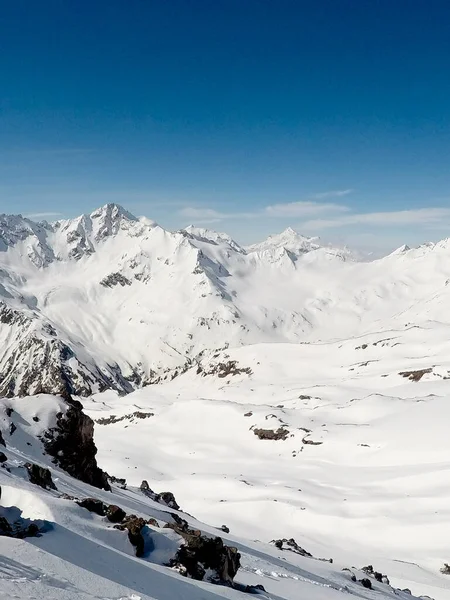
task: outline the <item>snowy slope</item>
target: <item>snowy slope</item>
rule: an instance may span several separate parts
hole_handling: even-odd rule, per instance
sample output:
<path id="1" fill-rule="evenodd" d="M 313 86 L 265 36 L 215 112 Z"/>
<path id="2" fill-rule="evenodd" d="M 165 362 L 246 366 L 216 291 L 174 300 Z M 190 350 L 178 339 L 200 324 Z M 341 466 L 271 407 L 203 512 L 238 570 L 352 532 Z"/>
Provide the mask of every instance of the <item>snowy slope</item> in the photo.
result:
<path id="1" fill-rule="evenodd" d="M 326 600 L 350 594 L 363 598 L 412 598 L 397 587 L 440 600 L 450 598 L 450 578 L 439 571 L 448 558 L 450 488 L 447 422 L 450 382 L 450 241 L 400 249 L 379 261 L 360 262 L 345 249 L 332 248 L 290 230 L 245 249 L 226 234 L 193 227 L 171 233 L 147 218 L 136 218 L 118 205 L 107 205 L 77 219 L 38 224 L 19 216 L 0 216 L 0 428 L 6 441 L 6 461 L 0 469 L 1 504 L 6 514 L 48 521 L 53 526 L 39 538 L 0 538 L 0 597 L 103 600 L 212 600 L 249 597 L 242 590 L 248 585 L 263 584 L 265 598 Z M 127 538 L 104 520 L 60 495 L 93 496 L 135 514 L 170 523 L 170 511 L 143 495 L 137 487 L 144 478 L 155 491 L 173 491 L 191 526 L 211 535 L 225 522 L 232 532 L 219 535 L 243 554 L 235 589 L 187 580 L 163 564 L 181 543 L 170 529 L 148 530 L 148 547 L 144 558 L 136 558 Z M 127 491 L 114 484 L 112 492 L 101 491 L 73 478 L 52 463 L 38 437 L 56 422 L 70 394 L 79 397 L 92 418 L 100 468 L 129 482 Z M 44 491 L 29 482 L 23 465 L 30 461 L 50 468 L 58 491 Z M 344 567 L 363 578 L 360 568 L 369 564 L 389 576 L 392 587 L 372 580 L 374 590 L 365 589 Z M 334 560 L 333 564 L 275 548 L 270 540 L 291 537 L 316 557 Z M 68 454 L 61 449 L 60 465 Z"/>
<path id="2" fill-rule="evenodd" d="M 322 246 L 317 238 L 305 238 L 291 229 L 245 250 L 225 234 L 192 227 L 176 232 L 168 232 L 149 219 L 135 217 L 118 205 L 111 204 L 73 220 L 37 224 L 20 216 L 0 216 L 0 294 L 2 312 L 16 311 L 13 325 L 6 317 L 0 318 L 0 393 L 8 395 L 65 390 L 84 395 L 110 388 L 125 392 L 183 371 L 197 360 L 203 351 L 266 342 L 293 342 L 342 339 L 367 332 L 430 320 L 449 322 L 442 309 L 446 302 L 450 277 L 450 242 L 445 241 L 411 250 L 404 248 L 386 258 L 369 263 L 357 261 L 347 250 Z M 54 373 L 60 384 L 57 390 L 48 385 L 49 377 L 40 378 L 39 373 Z"/>
<path id="3" fill-rule="evenodd" d="M 262 585 L 265 590 L 254 590 L 258 597 L 275 600 L 305 597 L 315 600 L 338 600 L 352 595 L 357 598 L 397 598 L 404 600 L 413 596 L 372 578 L 373 590 L 364 588 L 359 581 L 351 581 L 352 572 L 357 580 L 366 577 L 359 569 L 341 570 L 350 565 L 326 562 L 298 555 L 266 543 L 246 540 L 234 534 L 220 533 L 225 543 L 236 546 L 241 554 L 241 565 L 232 588 L 186 578 L 165 565 L 182 541 L 176 532 L 162 526 L 174 520 L 170 513 L 176 512 L 187 519 L 191 527 L 201 530 L 205 535 L 218 536 L 217 528 L 203 524 L 194 518 L 152 501 L 136 488 L 123 489 L 114 484 L 111 492 L 97 490 L 72 478 L 54 466 L 44 453 L 38 437 L 53 422 L 55 413 L 61 409 L 62 399 L 43 395 L 36 397 L 2 401 L 0 405 L 3 435 L 6 440 L 6 461 L 0 469 L 1 502 L 0 515 L 37 522 L 42 532 L 40 536 L 21 539 L 0 536 L 0 597 L 43 600 L 197 600 L 242 599 L 250 596 L 244 590 L 249 586 Z M 82 499 L 92 497 L 124 509 L 126 513 L 156 520 L 144 528 L 145 548 L 143 556 L 138 558 L 125 532 L 115 529 L 106 517 L 99 516 L 78 505 L 72 498 Z M 50 469 L 56 490 L 45 490 L 29 481 L 23 465 L 30 460 Z M 13 434 L 8 433 L 12 422 L 17 427 Z"/>
<path id="4" fill-rule="evenodd" d="M 184 508 L 207 522 L 223 522 L 242 535 L 267 542 L 275 538 L 293 537 L 316 556 L 331 556 L 342 564 L 358 566 L 369 563 L 387 573 L 394 585 L 439 599 L 450 598 L 450 579 L 438 571 L 448 559 L 450 487 L 449 439 L 447 435 L 450 393 L 450 328 L 438 324 L 366 335 L 343 342 L 292 345 L 286 344 L 255 345 L 216 354 L 203 364 L 204 373 L 221 373 L 213 367 L 234 360 L 238 367 L 252 370 L 234 375 L 198 375 L 195 368 L 171 382 L 140 390 L 122 398 L 109 391 L 84 402 L 95 423 L 100 463 L 136 485 L 145 475 L 154 486 L 171 488 Z M 259 439 L 253 430 L 286 431 L 286 439 L 273 440 Z M 136 409 L 153 415 L 143 420 L 130 416 Z"/>

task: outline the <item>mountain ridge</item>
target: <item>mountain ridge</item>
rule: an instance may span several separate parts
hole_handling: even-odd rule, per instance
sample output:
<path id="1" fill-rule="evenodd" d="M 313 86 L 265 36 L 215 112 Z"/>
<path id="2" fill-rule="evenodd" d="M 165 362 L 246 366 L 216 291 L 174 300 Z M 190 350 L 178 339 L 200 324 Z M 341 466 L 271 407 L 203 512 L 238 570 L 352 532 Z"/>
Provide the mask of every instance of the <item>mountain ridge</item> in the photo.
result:
<path id="1" fill-rule="evenodd" d="M 290 228 L 254 246 L 242 247 L 228 235 L 192 226 L 171 233 L 146 217 L 137 218 L 118 204 L 107 204 L 88 215 L 52 223 L 36 223 L 20 215 L 0 215 L 0 299 L 6 310 L 14 310 L 25 319 L 21 326 L 0 319 L 0 391 L 6 395 L 51 392 L 51 374 L 58 374 L 58 394 L 64 381 L 68 393 L 87 395 L 109 387 L 125 394 L 135 388 L 170 377 L 197 364 L 208 353 L 220 348 L 267 342 L 309 342 L 347 337 L 371 330 L 395 326 L 412 312 L 414 320 L 439 316 L 449 289 L 444 287 L 450 276 L 445 260 L 450 248 L 446 241 L 413 249 L 403 248 L 389 256 L 369 263 L 360 261 L 346 249 L 321 245 L 319 238 L 306 238 Z"/>

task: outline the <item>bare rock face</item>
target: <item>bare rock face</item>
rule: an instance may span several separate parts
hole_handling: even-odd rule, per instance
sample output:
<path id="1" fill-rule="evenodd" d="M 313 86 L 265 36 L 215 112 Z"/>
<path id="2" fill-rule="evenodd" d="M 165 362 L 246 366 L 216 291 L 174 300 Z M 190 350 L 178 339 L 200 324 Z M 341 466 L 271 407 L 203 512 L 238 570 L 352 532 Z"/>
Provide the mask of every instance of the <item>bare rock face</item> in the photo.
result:
<path id="1" fill-rule="evenodd" d="M 57 424 L 55 428 L 47 432 L 42 439 L 46 452 L 54 458 L 54 462 L 72 476 L 84 482 L 101 489 L 110 490 L 107 474 L 98 467 L 96 459 L 97 449 L 93 440 L 94 424 L 92 419 L 83 412 L 81 403 L 69 397 L 66 401 L 68 408 L 67 413 L 57 415 Z"/>
<path id="2" fill-rule="evenodd" d="M 57 489 L 52 479 L 49 469 L 45 468 L 33 463 L 26 463 L 25 468 L 27 469 L 30 482 L 43 488 L 44 489 L 51 489 L 55 490 Z"/>

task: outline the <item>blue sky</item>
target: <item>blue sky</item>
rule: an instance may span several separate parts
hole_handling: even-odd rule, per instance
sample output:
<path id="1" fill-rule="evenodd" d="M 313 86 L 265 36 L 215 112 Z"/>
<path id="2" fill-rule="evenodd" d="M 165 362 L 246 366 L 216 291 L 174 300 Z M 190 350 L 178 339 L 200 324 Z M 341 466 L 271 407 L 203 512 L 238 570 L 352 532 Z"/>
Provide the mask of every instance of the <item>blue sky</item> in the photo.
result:
<path id="1" fill-rule="evenodd" d="M 136 214 L 144 214 L 173 229 L 193 223 L 227 231 L 246 244 L 289 226 L 309 234 L 378 251 L 450 236 L 450 3 L 443 0 L 316 0 L 112 0 L 95 2 L 60 0 L 0 2 L 0 212 L 42 215 L 50 219 L 79 215 L 107 202 L 118 202 Z"/>

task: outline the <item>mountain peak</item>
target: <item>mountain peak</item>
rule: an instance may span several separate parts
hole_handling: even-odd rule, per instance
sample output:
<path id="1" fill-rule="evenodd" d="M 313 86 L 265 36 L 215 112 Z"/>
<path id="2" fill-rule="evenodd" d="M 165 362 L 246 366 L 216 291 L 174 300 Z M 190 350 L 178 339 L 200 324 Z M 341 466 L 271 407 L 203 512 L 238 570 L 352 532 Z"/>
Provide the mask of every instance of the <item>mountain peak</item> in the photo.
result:
<path id="1" fill-rule="evenodd" d="M 315 237 L 307 237 L 302 235 L 289 226 L 288 228 L 278 234 L 272 234 L 267 239 L 262 242 L 252 245 L 247 248 L 247 251 L 252 252 L 265 251 L 283 248 L 295 254 L 304 254 L 313 250 L 320 248 L 319 238 Z"/>
<path id="2" fill-rule="evenodd" d="M 90 214 L 91 219 L 99 219 L 103 218 L 111 221 L 115 221 L 123 218 L 129 221 L 135 221 L 139 220 L 135 216 L 120 205 L 116 203 L 108 203 L 98 208 Z"/>

